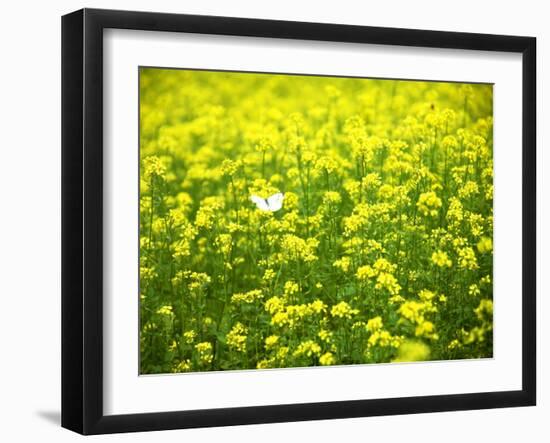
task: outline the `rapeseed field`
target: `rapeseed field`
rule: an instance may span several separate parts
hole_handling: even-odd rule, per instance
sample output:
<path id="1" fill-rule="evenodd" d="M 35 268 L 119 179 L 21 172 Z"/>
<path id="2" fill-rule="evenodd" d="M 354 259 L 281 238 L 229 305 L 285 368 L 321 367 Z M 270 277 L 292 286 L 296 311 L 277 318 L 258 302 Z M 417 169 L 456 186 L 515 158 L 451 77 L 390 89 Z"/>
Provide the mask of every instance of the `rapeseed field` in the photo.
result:
<path id="1" fill-rule="evenodd" d="M 338 365 L 493 357 L 493 299 L 492 284 L 493 192 L 492 85 L 143 68 L 140 73 L 140 366 L 141 374 Z"/>

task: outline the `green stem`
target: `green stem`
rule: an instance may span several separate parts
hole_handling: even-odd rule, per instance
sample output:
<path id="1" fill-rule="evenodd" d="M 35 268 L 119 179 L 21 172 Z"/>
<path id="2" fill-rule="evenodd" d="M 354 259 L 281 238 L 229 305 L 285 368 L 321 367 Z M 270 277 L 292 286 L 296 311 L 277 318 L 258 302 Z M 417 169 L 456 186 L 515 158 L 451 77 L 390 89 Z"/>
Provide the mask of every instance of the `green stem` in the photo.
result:
<path id="1" fill-rule="evenodd" d="M 149 230 L 148 247 L 149 251 L 151 249 L 152 239 L 152 226 L 154 214 L 154 176 L 151 176 L 151 206 L 150 211 Z"/>

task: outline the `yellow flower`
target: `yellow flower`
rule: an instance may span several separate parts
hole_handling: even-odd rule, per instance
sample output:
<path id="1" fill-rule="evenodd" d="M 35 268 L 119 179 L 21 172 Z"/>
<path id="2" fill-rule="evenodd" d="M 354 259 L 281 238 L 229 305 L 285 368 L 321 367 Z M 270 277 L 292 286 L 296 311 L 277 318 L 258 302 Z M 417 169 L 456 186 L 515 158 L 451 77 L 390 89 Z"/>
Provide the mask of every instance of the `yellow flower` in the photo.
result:
<path id="1" fill-rule="evenodd" d="M 357 271 L 356 276 L 358 280 L 364 281 L 374 277 L 377 273 L 376 272 L 371 266 L 367 265 L 358 268 Z"/>
<path id="2" fill-rule="evenodd" d="M 449 200 L 449 207 L 446 216 L 449 221 L 454 225 L 458 225 L 463 220 L 464 216 L 462 203 L 455 197 L 451 197 Z"/>
<path id="3" fill-rule="evenodd" d="M 168 305 L 160 307 L 156 312 L 158 314 L 170 316 L 174 316 L 173 310 L 172 306 Z"/>
<path id="4" fill-rule="evenodd" d="M 336 205 L 340 203 L 342 199 L 340 194 L 338 192 L 332 191 L 327 191 L 323 196 L 323 203 L 326 205 Z"/>
<path id="5" fill-rule="evenodd" d="M 456 349 L 461 347 L 462 346 L 459 340 L 458 339 L 454 339 L 448 344 L 447 348 L 450 350 Z"/>
<path id="6" fill-rule="evenodd" d="M 333 365 L 337 362 L 334 356 L 331 352 L 327 352 L 322 355 L 321 355 L 319 359 L 319 363 L 324 366 L 328 366 Z"/>
<path id="7" fill-rule="evenodd" d="M 191 291 L 195 290 L 204 289 L 211 281 L 211 277 L 204 273 L 191 272 L 188 276 L 189 280 L 188 287 Z"/>
<path id="8" fill-rule="evenodd" d="M 147 282 L 157 277 L 158 275 L 154 269 L 149 267 L 144 266 L 140 266 L 140 280 L 143 282 Z"/>
<path id="9" fill-rule="evenodd" d="M 321 351 L 321 347 L 315 342 L 311 340 L 307 340 L 301 343 L 300 343 L 296 350 L 294 351 L 293 356 L 296 357 L 304 356 L 311 357 L 315 355 L 319 355 Z"/>
<path id="10" fill-rule="evenodd" d="M 192 344 L 197 335 L 197 333 L 193 330 L 189 330 L 185 332 L 184 332 L 183 336 L 186 343 L 188 344 Z"/>
<path id="11" fill-rule="evenodd" d="M 375 286 L 376 289 L 385 289 L 393 296 L 398 295 L 401 289 L 401 287 L 398 283 L 396 278 L 391 274 L 384 272 L 380 272 L 377 279 Z"/>
<path id="12" fill-rule="evenodd" d="M 459 146 L 459 144 L 456 138 L 457 137 L 455 137 L 451 135 L 448 135 L 443 138 L 442 143 L 443 148 L 447 151 L 457 149 Z"/>
<path id="13" fill-rule="evenodd" d="M 324 329 L 321 329 L 318 333 L 318 337 L 323 341 L 328 343 L 330 342 L 333 335 L 333 333 Z"/>
<path id="14" fill-rule="evenodd" d="M 382 329 L 383 325 L 382 318 L 378 316 L 368 320 L 366 327 L 367 331 L 372 332 Z"/>
<path id="15" fill-rule="evenodd" d="M 459 189 L 458 193 L 461 198 L 467 198 L 471 196 L 471 195 L 478 194 L 479 192 L 479 188 L 477 183 L 472 181 L 467 181 L 469 182 L 465 183 L 463 187 Z"/>
<path id="16" fill-rule="evenodd" d="M 216 197 L 207 197 L 202 201 L 200 206 L 196 214 L 195 223 L 196 228 L 202 228 L 207 230 L 211 230 L 214 225 L 217 215 L 224 205 L 223 199 Z"/>
<path id="17" fill-rule="evenodd" d="M 488 322 L 492 322 L 493 310 L 493 304 L 492 300 L 488 299 L 482 299 L 477 307 L 474 311 L 479 320 Z"/>
<path id="18" fill-rule="evenodd" d="M 180 361 L 178 364 L 176 364 L 172 372 L 178 373 L 183 372 L 187 372 L 191 370 L 192 366 L 191 361 L 188 359 Z"/>
<path id="19" fill-rule="evenodd" d="M 437 251 L 432 254 L 432 255 L 431 259 L 434 264 L 440 267 L 450 267 L 452 266 L 452 262 L 448 257 L 448 256 L 445 252 L 441 251 Z"/>
<path id="20" fill-rule="evenodd" d="M 275 335 L 271 335 L 265 339 L 265 347 L 266 349 L 270 349 L 274 347 L 278 342 L 279 338 L 279 336 Z"/>
<path id="21" fill-rule="evenodd" d="M 352 326 L 352 330 L 366 330 L 366 323 L 363 321 L 355 321 Z"/>
<path id="22" fill-rule="evenodd" d="M 490 275 L 486 275 L 480 279 L 480 284 L 483 285 L 490 285 L 491 283 L 491 277 Z"/>
<path id="23" fill-rule="evenodd" d="M 266 269 L 265 273 L 264 271 L 263 280 L 267 282 L 268 282 L 272 281 L 276 274 L 274 270 L 270 269 Z"/>
<path id="24" fill-rule="evenodd" d="M 284 291 L 285 295 L 292 295 L 298 293 L 299 289 L 299 285 L 296 282 L 292 281 L 286 281 L 284 285 Z"/>
<path id="25" fill-rule="evenodd" d="M 458 249 L 459 261 L 459 267 L 471 270 L 475 270 L 479 268 L 474 250 L 470 247 L 465 247 L 467 248 L 462 248 Z"/>
<path id="26" fill-rule="evenodd" d="M 480 295 L 481 292 L 478 286 L 479 285 L 473 284 L 469 286 L 468 292 L 470 296 L 475 296 Z"/>
<path id="27" fill-rule="evenodd" d="M 380 258 L 378 259 L 377 259 L 373 266 L 378 272 L 386 272 L 391 273 L 395 271 L 397 267 L 384 258 Z"/>
<path id="28" fill-rule="evenodd" d="M 419 292 L 419 297 L 421 300 L 428 301 L 432 300 L 435 296 L 436 294 L 432 291 L 431 291 L 424 289 Z"/>
<path id="29" fill-rule="evenodd" d="M 201 363 L 205 364 L 209 364 L 211 363 L 213 359 L 212 349 L 212 344 L 209 342 L 202 342 L 195 345 L 195 348 L 198 352 L 198 357 Z"/>
<path id="30" fill-rule="evenodd" d="M 241 162 L 239 161 L 235 161 L 227 159 L 225 159 L 222 163 L 221 169 L 223 174 L 231 177 L 235 175 L 238 170 L 241 166 Z"/>
<path id="31" fill-rule="evenodd" d="M 415 330 L 415 335 L 433 339 L 435 340 L 438 338 L 438 334 L 435 333 L 435 328 L 432 322 L 428 321 L 424 321 L 417 325 L 417 326 Z"/>
<path id="32" fill-rule="evenodd" d="M 338 169 L 338 164 L 334 158 L 332 157 L 326 156 L 325 156 L 318 158 L 315 167 L 317 170 L 327 172 L 325 173 L 331 174 Z M 333 193 L 339 196 L 336 198 L 340 199 L 338 198 L 340 197 L 338 193 Z M 335 202 L 338 203 L 339 201 Z"/>
<path id="33" fill-rule="evenodd" d="M 493 244 L 491 238 L 486 237 L 482 237 L 477 244 L 477 248 L 480 253 L 486 253 L 491 252 L 493 248 Z"/>
<path id="34" fill-rule="evenodd" d="M 397 347 L 399 346 L 398 341 L 394 339 L 391 335 L 387 330 L 380 329 L 374 331 L 371 335 L 368 340 L 368 346 L 372 347 L 378 345 L 382 347 L 392 346 Z"/>
<path id="35" fill-rule="evenodd" d="M 345 256 L 340 259 L 335 261 L 332 266 L 339 268 L 346 274 L 349 270 L 351 265 L 351 261 L 350 257 L 346 256 Z"/>
<path id="36" fill-rule="evenodd" d="M 191 255 L 191 247 L 192 249 L 191 241 L 195 238 L 197 234 L 197 230 L 193 226 L 189 224 L 185 224 L 183 228 L 179 228 L 183 230 L 182 238 L 176 241 L 173 245 L 173 252 L 172 256 L 177 259 L 179 258 L 188 257 Z"/>
<path id="37" fill-rule="evenodd" d="M 149 156 L 144 159 L 143 162 L 144 171 L 143 174 L 145 178 L 149 180 L 155 177 L 164 178 L 166 173 L 166 168 L 158 156 Z"/>
<path id="38" fill-rule="evenodd" d="M 428 360 L 430 355 L 430 349 L 425 343 L 418 341 L 408 340 L 400 345 L 397 358 L 394 359 L 393 362 L 402 362 L 423 361 Z"/>
<path id="39" fill-rule="evenodd" d="M 246 342 L 247 338 L 248 330 L 241 322 L 237 322 L 226 336 L 227 344 L 229 348 L 234 349 L 239 352 L 246 352 Z"/>
<path id="40" fill-rule="evenodd" d="M 256 290 L 252 290 L 245 293 L 237 293 L 233 294 L 230 301 L 236 304 L 241 303 L 250 304 L 254 302 L 263 298 L 263 292 L 257 288 Z"/>
<path id="41" fill-rule="evenodd" d="M 398 190 L 397 188 L 388 184 L 384 184 L 379 187 L 378 191 L 378 195 L 381 199 L 388 200 L 394 197 Z"/>
<path id="42" fill-rule="evenodd" d="M 263 360 L 259 360 L 256 366 L 257 369 L 267 369 L 271 367 L 271 363 L 270 359 L 261 359 Z"/>
<path id="43" fill-rule="evenodd" d="M 351 319 L 352 315 L 357 315 L 360 311 L 357 309 L 352 309 L 350 305 L 343 301 L 331 307 L 331 315 L 334 317 L 344 318 Z"/>
<path id="44" fill-rule="evenodd" d="M 282 239 L 281 246 L 282 254 L 286 261 L 291 261 L 302 260 L 305 262 L 312 262 L 317 260 L 319 258 L 315 255 L 319 240 L 312 238 L 305 240 L 293 234 L 285 234 Z"/>
<path id="45" fill-rule="evenodd" d="M 391 296 L 388 300 L 390 306 L 391 305 L 401 303 L 405 301 L 405 298 L 402 296 L 398 294 L 398 295 Z"/>
<path id="46" fill-rule="evenodd" d="M 216 237 L 216 238 L 214 242 L 215 245 L 218 249 L 223 255 L 227 256 L 231 253 L 233 245 L 233 241 L 231 235 L 227 234 L 221 234 Z"/>
<path id="47" fill-rule="evenodd" d="M 280 362 L 284 362 L 289 352 L 289 347 L 287 346 L 282 346 L 278 348 L 275 358 Z"/>
<path id="48" fill-rule="evenodd" d="M 279 297 L 278 296 L 274 296 L 269 299 L 265 302 L 265 310 L 271 314 L 272 315 L 279 312 L 283 311 L 285 308 L 285 304 L 283 300 Z"/>
<path id="49" fill-rule="evenodd" d="M 440 198 L 432 191 L 420 194 L 417 204 L 419 211 L 425 216 L 435 217 L 438 213 L 438 209 L 442 206 L 442 202 Z"/>
<path id="50" fill-rule="evenodd" d="M 283 326 L 289 323 L 289 317 L 287 312 L 277 312 L 273 314 L 271 321 L 272 324 L 276 326 Z"/>
<path id="51" fill-rule="evenodd" d="M 322 300 L 318 299 L 317 299 L 312 302 L 308 304 L 308 308 L 314 313 L 319 314 L 326 312 L 327 308 L 327 306 Z"/>
<path id="52" fill-rule="evenodd" d="M 407 301 L 401 305 L 398 311 L 402 316 L 410 321 L 415 323 L 419 323 L 423 321 L 424 317 L 423 316 L 424 307 L 424 303 L 413 301 Z"/>

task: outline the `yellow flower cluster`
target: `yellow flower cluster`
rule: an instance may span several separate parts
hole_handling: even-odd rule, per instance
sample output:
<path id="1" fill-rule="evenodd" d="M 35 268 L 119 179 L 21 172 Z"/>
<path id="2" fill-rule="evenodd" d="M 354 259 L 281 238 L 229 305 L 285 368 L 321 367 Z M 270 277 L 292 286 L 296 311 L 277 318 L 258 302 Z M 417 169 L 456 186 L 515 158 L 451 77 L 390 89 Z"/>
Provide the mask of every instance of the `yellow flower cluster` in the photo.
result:
<path id="1" fill-rule="evenodd" d="M 212 344 L 209 342 L 202 342 L 195 345 L 195 349 L 196 349 L 198 353 L 198 357 L 199 361 L 203 364 L 209 364 L 211 363 L 213 359 L 212 349 Z"/>
<path id="2" fill-rule="evenodd" d="M 331 352 L 327 352 L 325 353 L 319 357 L 319 363 L 324 366 L 328 366 L 336 364 L 336 359 L 332 353 Z"/>
<path id="3" fill-rule="evenodd" d="M 368 346 L 370 347 L 377 346 L 386 347 L 390 346 L 396 348 L 397 348 L 401 345 L 402 337 L 396 336 L 392 336 L 390 332 L 386 330 L 375 330 L 370 336 L 368 340 Z"/>
<path id="4" fill-rule="evenodd" d="M 232 295 L 231 300 L 234 304 L 243 303 L 251 304 L 258 300 L 261 300 L 263 297 L 263 291 L 256 289 L 243 293 L 237 293 Z"/>
<path id="5" fill-rule="evenodd" d="M 282 237 L 281 246 L 283 259 L 287 261 L 293 261 L 302 260 L 307 263 L 312 262 L 317 260 L 316 251 L 319 241 L 313 238 L 309 238 L 305 240 L 295 235 L 287 234 Z"/>
<path id="6" fill-rule="evenodd" d="M 246 352 L 246 342 L 247 338 L 248 330 L 244 325 L 238 322 L 233 327 L 227 335 L 226 337 L 227 345 L 232 348 L 239 352 Z"/>
<path id="7" fill-rule="evenodd" d="M 411 323 L 415 325 L 414 332 L 416 337 L 423 337 L 434 340 L 438 340 L 439 336 L 435 330 L 435 325 L 425 317 L 438 311 L 437 306 L 432 302 L 435 298 L 436 294 L 428 290 L 422 290 L 419 294 L 420 301 L 414 301 L 414 300 L 403 302 L 398 310 L 400 315 Z M 439 298 L 440 302 L 446 300 L 445 298 Z"/>
<path id="8" fill-rule="evenodd" d="M 286 326 L 290 328 L 293 328 L 299 325 L 302 320 L 310 316 L 323 314 L 327 310 L 327 306 L 325 303 L 318 299 L 306 304 L 292 305 L 285 305 L 278 297 L 274 297 L 266 303 L 266 309 L 272 313 L 271 324 L 281 327 Z"/>
<path id="9" fill-rule="evenodd" d="M 366 327 L 367 331 L 372 332 L 378 331 L 378 330 L 382 329 L 383 325 L 382 318 L 379 316 L 373 318 L 368 320 Z"/>
<path id="10" fill-rule="evenodd" d="M 334 317 L 350 319 L 355 315 L 359 314 L 359 309 L 352 309 L 350 305 L 347 302 L 343 301 L 331 307 L 330 313 Z"/>
<path id="11" fill-rule="evenodd" d="M 397 357 L 392 361 L 397 362 L 402 362 L 421 361 L 428 360 L 430 353 L 430 349 L 424 342 L 408 340 L 402 344 L 399 348 L 399 352 Z"/>
<path id="12" fill-rule="evenodd" d="M 143 177 L 149 181 L 155 177 L 160 177 L 160 178 L 164 177 L 166 173 L 166 169 L 159 157 L 152 155 L 144 158 L 143 163 Z"/>
<path id="13" fill-rule="evenodd" d="M 434 217 L 438 215 L 438 209 L 442 206 L 442 202 L 435 192 L 431 191 L 420 194 L 417 205 L 419 210 L 423 215 L 427 216 Z"/>
<path id="14" fill-rule="evenodd" d="M 174 315 L 172 306 L 170 306 L 166 305 L 168 306 L 164 306 L 160 307 L 157 311 L 157 314 L 165 315 L 169 316 L 173 316 Z"/>
<path id="15" fill-rule="evenodd" d="M 184 331 L 183 338 L 184 336 L 184 341 L 188 344 L 192 344 L 194 341 L 197 335 L 197 334 L 194 330 L 190 330 L 185 332 Z"/>
<path id="16" fill-rule="evenodd" d="M 432 254 L 431 259 L 433 263 L 439 267 L 443 268 L 444 267 L 452 267 L 452 261 L 451 261 L 446 253 L 442 251 L 437 251 Z"/>
<path id="17" fill-rule="evenodd" d="M 483 254 L 491 252 L 493 248 L 493 244 L 491 239 L 486 237 L 482 237 L 477 244 L 477 248 L 479 252 Z"/>
<path id="18" fill-rule="evenodd" d="M 293 356 L 297 357 L 304 356 L 308 357 L 317 356 L 321 353 L 321 347 L 315 342 L 311 340 L 307 340 L 299 344 L 296 350 L 294 351 Z"/>
<path id="19" fill-rule="evenodd" d="M 278 343 L 279 337 L 280 336 L 275 335 L 271 335 L 265 339 L 265 347 L 266 349 L 270 349 L 274 347 Z"/>

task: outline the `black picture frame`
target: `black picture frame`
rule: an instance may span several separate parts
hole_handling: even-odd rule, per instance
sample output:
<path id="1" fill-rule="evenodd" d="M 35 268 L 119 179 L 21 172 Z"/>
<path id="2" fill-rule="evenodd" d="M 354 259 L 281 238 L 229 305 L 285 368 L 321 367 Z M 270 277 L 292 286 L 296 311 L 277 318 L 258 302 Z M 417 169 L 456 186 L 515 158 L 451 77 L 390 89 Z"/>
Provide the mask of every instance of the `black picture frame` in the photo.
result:
<path id="1" fill-rule="evenodd" d="M 205 16 L 84 9 L 63 16 L 62 21 L 62 426 L 82 434 L 94 434 L 339 418 L 524 406 L 536 405 L 536 58 L 536 38 L 525 37 L 402 29 Z M 508 52 L 522 54 L 523 77 L 522 118 L 523 198 L 522 231 L 522 389 L 515 391 L 467 393 L 461 394 L 277 405 L 121 415 L 103 415 L 103 302 L 102 298 L 103 238 L 103 110 L 103 31 L 109 28 L 308 40 Z"/>

